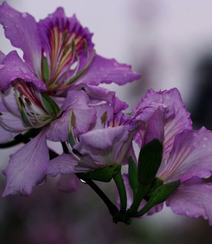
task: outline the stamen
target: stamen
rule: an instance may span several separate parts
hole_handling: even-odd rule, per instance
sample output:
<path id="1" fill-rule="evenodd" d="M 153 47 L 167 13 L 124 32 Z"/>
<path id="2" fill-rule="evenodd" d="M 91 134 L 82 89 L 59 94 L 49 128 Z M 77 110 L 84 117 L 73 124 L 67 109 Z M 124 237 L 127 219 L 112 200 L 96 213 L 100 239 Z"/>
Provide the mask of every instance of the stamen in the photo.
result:
<path id="1" fill-rule="evenodd" d="M 21 107 L 25 108 L 25 105 L 21 97 L 18 97 L 19 102 L 21 106 Z"/>
<path id="2" fill-rule="evenodd" d="M 68 30 L 66 30 L 63 35 L 62 38 L 62 42 L 65 42 L 67 39 L 68 34 Z"/>
<path id="3" fill-rule="evenodd" d="M 31 106 L 32 104 L 28 98 L 24 98 L 28 106 Z"/>
<path id="4" fill-rule="evenodd" d="M 83 39 L 85 47 L 85 52 L 87 56 L 88 59 L 88 47 L 87 40 L 85 38 Z"/>
<path id="5" fill-rule="evenodd" d="M 101 121 L 104 127 L 105 127 L 105 126 L 107 119 L 107 111 L 105 111 L 102 116 L 101 119 Z"/>
<path id="6" fill-rule="evenodd" d="M 72 148 L 73 148 L 76 143 L 76 138 L 72 135 L 74 135 L 73 130 L 75 127 L 76 129 L 76 119 L 72 108 L 70 112 L 69 128 L 69 142 Z"/>

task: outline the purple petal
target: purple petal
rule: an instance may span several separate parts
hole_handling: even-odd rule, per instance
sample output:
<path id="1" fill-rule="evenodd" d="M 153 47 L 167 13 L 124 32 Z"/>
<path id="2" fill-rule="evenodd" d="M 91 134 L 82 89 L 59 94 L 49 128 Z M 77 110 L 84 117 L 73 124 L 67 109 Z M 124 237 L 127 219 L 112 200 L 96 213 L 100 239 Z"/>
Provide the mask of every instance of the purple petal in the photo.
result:
<path id="1" fill-rule="evenodd" d="M 20 133 L 17 133 L 11 132 L 7 130 L 0 125 L 0 136 L 1 134 L 0 139 L 0 143 L 4 143 L 15 137 L 15 136 Z"/>
<path id="2" fill-rule="evenodd" d="M 196 177 L 195 177 L 190 180 L 182 183 L 179 186 L 169 198 L 166 202 L 167 206 L 171 208 L 174 213 L 194 218 L 199 218 L 197 217 L 203 216 L 204 219 L 209 220 L 209 224 L 212 225 L 212 204 L 211 206 L 212 198 L 212 183 L 206 183 Z"/>
<path id="3" fill-rule="evenodd" d="M 66 193 L 72 193 L 74 191 L 78 190 L 80 186 L 80 181 L 76 175 L 74 174 L 69 174 L 65 175 L 60 175 L 60 178 L 58 180 L 56 185 L 58 190 Z"/>
<path id="4" fill-rule="evenodd" d="M 64 153 L 62 154 L 50 161 L 49 166 L 48 164 L 47 174 L 53 177 L 54 177 L 59 174 L 66 174 L 75 173 L 74 167 L 77 165 L 78 161 L 72 154 L 64 154 Z"/>
<path id="5" fill-rule="evenodd" d="M 81 84 L 76 86 L 72 86 L 70 87 L 74 90 L 80 90 L 84 89 L 86 93 L 89 98 L 89 103 L 94 104 L 99 103 L 101 101 L 105 101 L 111 104 L 113 103 L 113 99 L 115 95 L 115 92 L 102 87 L 97 86 L 93 86 L 84 84 Z"/>
<path id="6" fill-rule="evenodd" d="M 159 106 L 163 114 L 164 120 L 164 158 L 171 150 L 173 145 L 174 139 L 176 134 L 180 133 L 186 129 L 192 129 L 192 122 L 190 118 L 190 114 L 186 111 L 185 106 L 180 95 L 179 91 L 175 88 L 174 89 L 156 92 L 152 89 L 147 92 L 145 97 L 141 101 L 135 109 L 133 109 L 133 114 L 132 116 L 139 120 L 148 121 L 151 117 L 155 110 L 156 110 Z M 141 141 L 137 141 L 137 143 L 141 143 Z"/>
<path id="7" fill-rule="evenodd" d="M 129 146 L 131 146 L 127 144 L 131 143 L 130 139 L 130 134 L 133 129 L 128 126 L 121 126 L 117 127 L 110 127 L 103 129 L 97 129 L 89 132 L 80 136 L 80 142 L 75 145 L 75 149 L 81 153 L 90 155 L 93 160 L 99 164 L 103 166 L 112 165 L 115 163 L 117 164 L 121 164 Z"/>
<path id="8" fill-rule="evenodd" d="M 45 84 L 37 78 L 34 74 L 22 60 L 21 60 L 16 51 L 11 51 L 5 58 L 2 62 L 0 66 L 0 78 L 1 76 L 0 85 L 0 89 L 3 90 L 7 90 L 9 87 L 11 82 L 18 78 L 23 80 L 26 82 L 31 82 L 40 90 L 45 91 L 46 89 Z"/>
<path id="9" fill-rule="evenodd" d="M 144 144 L 142 145 L 145 145 L 154 139 L 158 139 L 161 143 L 163 143 L 164 133 L 164 127 L 163 116 L 161 111 L 159 107 L 154 113 L 150 119 L 148 125 L 147 129 L 145 133 Z"/>
<path id="10" fill-rule="evenodd" d="M 6 187 L 2 195 L 4 197 L 10 194 L 13 195 L 19 194 L 24 195 L 31 195 L 33 188 L 41 182 L 46 174 L 47 169 L 49 160 L 49 154 L 47 145 L 46 140 L 45 131 L 41 131 L 37 136 L 11 156 L 10 155 L 10 160 L 9 165 L 2 171 L 6 176 Z"/>
<path id="11" fill-rule="evenodd" d="M 77 135 L 87 132 L 96 119 L 96 112 L 94 108 L 90 108 L 87 104 L 89 100 L 85 92 L 83 91 L 70 91 L 68 94 L 66 99 L 61 109 L 63 111 L 62 116 L 52 122 L 47 132 L 47 137 L 52 140 L 55 141 L 67 141 L 68 139 L 69 126 L 70 118 L 70 111 L 72 108 L 75 118 L 74 134 Z"/>
<path id="12" fill-rule="evenodd" d="M 11 42 L 14 47 L 21 48 L 24 53 L 24 58 L 34 72 L 38 74 L 41 68 L 41 48 L 40 41 L 37 29 L 37 25 L 33 17 L 26 13 L 21 13 L 17 11 L 12 8 L 5 2 L 0 6 L 0 22 L 3 26 L 5 31 L 5 35 Z"/>
<path id="13" fill-rule="evenodd" d="M 132 71 L 131 70 L 131 66 L 125 64 L 121 64 L 119 63 L 114 59 L 107 59 L 100 56 L 96 54 L 93 59 L 88 69 L 77 81 L 76 84 L 78 84 L 97 85 L 103 83 L 109 84 L 113 82 L 119 85 L 123 85 L 127 83 L 131 82 L 140 78 L 140 75 Z"/>
<path id="14" fill-rule="evenodd" d="M 158 176 L 165 181 L 174 181 L 179 179 L 182 181 L 188 180 L 194 176 L 197 176 L 201 178 L 207 178 L 211 176 L 212 169 L 211 158 L 212 154 L 211 150 L 212 144 L 212 132 L 202 127 L 199 131 L 186 130 L 176 136 L 172 151 L 166 163 L 162 173 Z"/>
<path id="15" fill-rule="evenodd" d="M 54 120 L 50 125 L 46 133 L 47 138 L 53 141 L 61 141 L 63 142 L 68 141 L 69 125 L 70 116 L 70 112 L 64 112 L 59 118 Z"/>

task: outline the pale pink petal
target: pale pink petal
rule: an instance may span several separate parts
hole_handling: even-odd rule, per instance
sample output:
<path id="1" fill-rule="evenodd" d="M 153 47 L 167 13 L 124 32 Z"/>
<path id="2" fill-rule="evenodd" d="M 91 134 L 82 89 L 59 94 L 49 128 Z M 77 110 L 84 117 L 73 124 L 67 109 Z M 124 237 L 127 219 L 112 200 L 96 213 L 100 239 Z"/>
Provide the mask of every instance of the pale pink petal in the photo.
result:
<path id="1" fill-rule="evenodd" d="M 56 184 L 57 189 L 60 191 L 67 193 L 72 193 L 74 191 L 78 190 L 80 186 L 80 181 L 78 177 L 74 174 L 69 174 L 65 175 L 60 175 L 60 176 Z"/>
<path id="2" fill-rule="evenodd" d="M 40 183 L 45 177 L 48 164 L 49 160 L 49 153 L 46 141 L 45 130 L 40 132 L 37 136 L 11 156 L 10 155 L 10 160 L 8 166 L 2 172 L 6 175 L 6 187 L 3 193 L 3 197 L 9 195 L 9 194 L 14 195 L 18 194 L 25 195 L 30 195 L 34 187 Z"/>
<path id="3" fill-rule="evenodd" d="M 135 109 L 133 109 L 133 115 L 137 119 L 145 121 L 148 121 L 151 117 L 155 110 L 156 110 L 159 106 L 163 114 L 164 120 L 164 157 L 171 151 L 173 144 L 175 136 L 179 133 L 186 129 L 192 129 L 192 122 L 190 118 L 190 114 L 186 111 L 185 106 L 180 95 L 179 91 L 175 88 L 174 89 L 156 92 L 152 89 L 147 92 L 145 97 L 141 101 Z M 139 140 L 137 142 L 141 147 L 141 141 Z M 137 135 L 136 139 L 140 139 Z"/>
<path id="4" fill-rule="evenodd" d="M 161 111 L 159 107 L 153 114 L 148 123 L 147 130 L 146 128 L 145 134 L 144 141 L 143 145 L 145 145 L 154 139 L 158 139 L 161 143 L 163 143 L 164 135 L 164 125 L 163 116 Z"/>
<path id="5" fill-rule="evenodd" d="M 75 119 L 75 124 L 73 125 L 74 133 L 75 136 L 80 134 L 83 133 L 87 132 L 95 121 L 96 117 L 96 111 L 93 107 L 89 107 L 88 105 L 89 99 L 84 91 L 69 91 L 62 107 L 61 108 L 62 113 L 61 114 L 58 118 L 51 123 L 49 128 L 47 132 L 47 136 L 50 140 L 55 141 L 66 141 L 68 140 L 68 136 L 69 128 L 71 110 L 73 110 L 74 115 Z"/>
<path id="6" fill-rule="evenodd" d="M 170 155 L 166 160 L 165 164 L 165 168 L 163 170 L 159 175 L 160 178 L 166 181 L 174 181 L 179 179 L 182 181 L 188 180 L 194 176 L 197 176 L 201 178 L 207 178 L 211 176 L 212 168 L 211 158 L 212 138 L 212 132 L 202 127 L 199 131 L 186 130 L 176 136 L 172 151 Z"/>
<path id="7" fill-rule="evenodd" d="M 4 59 L 1 64 L 0 67 L 0 78 L 1 76 L 0 83 L 0 89 L 3 90 L 7 90 L 11 84 L 11 82 L 19 78 L 20 79 L 24 80 L 26 82 L 31 82 L 36 87 L 40 90 L 45 91 L 46 89 L 45 84 L 41 81 L 35 75 L 23 61 L 21 60 L 16 51 L 11 51 Z"/>
<path id="8" fill-rule="evenodd" d="M 117 127 L 110 127 L 103 129 L 97 129 L 89 132 L 80 136 L 80 142 L 76 144 L 74 148 L 83 154 L 87 154 L 90 155 L 93 160 L 98 162 L 102 165 L 112 165 L 115 163 L 121 164 L 128 149 L 127 147 L 123 153 L 122 149 L 124 145 L 128 140 L 130 135 L 131 130 L 133 129 L 128 126 L 121 126 Z"/>
<path id="9" fill-rule="evenodd" d="M 174 213 L 194 218 L 197 218 L 201 216 L 205 219 L 209 219 L 209 224 L 212 225 L 212 203 L 211 205 L 212 199 L 212 183 L 206 183 L 196 177 L 195 177 L 190 180 L 184 182 L 179 185 L 179 186 L 169 198 L 166 202 L 167 206 L 171 208 Z"/>
<path id="10" fill-rule="evenodd" d="M 64 153 L 51 160 L 48 166 L 47 173 L 49 175 L 53 177 L 54 177 L 59 174 L 68 174 L 73 173 L 75 172 L 74 167 L 77 165 L 78 161 L 72 154 L 64 154 Z"/>
<path id="11" fill-rule="evenodd" d="M 113 82 L 119 85 L 123 85 L 129 82 L 131 82 L 140 78 L 140 75 L 132 71 L 130 66 L 125 64 L 121 64 L 116 61 L 117 60 L 111 59 L 107 59 L 100 56 L 96 54 L 93 59 L 88 69 L 77 81 L 76 84 L 82 84 L 93 85 L 97 85 L 101 83 L 106 83 L 108 84 Z"/>
<path id="12" fill-rule="evenodd" d="M 24 58 L 37 75 L 42 67 L 40 67 L 41 61 L 41 46 L 37 28 L 37 24 L 32 16 L 26 13 L 21 13 L 12 8 L 5 2 L 0 6 L 0 22 L 3 26 L 5 31 L 5 35 L 11 42 L 14 47 L 21 48 L 24 53 Z"/>

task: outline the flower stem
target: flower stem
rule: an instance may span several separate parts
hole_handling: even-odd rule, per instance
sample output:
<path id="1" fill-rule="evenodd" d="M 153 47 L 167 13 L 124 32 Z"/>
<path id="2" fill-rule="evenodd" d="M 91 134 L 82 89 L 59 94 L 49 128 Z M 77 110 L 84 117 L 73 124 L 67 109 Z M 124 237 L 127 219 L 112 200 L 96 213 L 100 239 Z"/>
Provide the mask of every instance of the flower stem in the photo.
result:
<path id="1" fill-rule="evenodd" d="M 120 202 L 121 208 L 120 210 L 124 212 L 126 211 L 127 203 L 127 199 L 125 186 L 123 180 L 121 173 L 121 170 L 119 170 L 119 172 L 114 175 L 113 178 L 115 182 L 118 189 L 119 194 L 120 198 Z"/>
<path id="2" fill-rule="evenodd" d="M 106 205 L 107 206 L 109 211 L 112 216 L 119 211 L 118 210 L 118 209 L 110 200 L 105 194 L 92 180 L 88 179 L 83 179 L 83 181 L 84 181 L 93 189 Z M 79 174 L 75 174 L 79 177 L 77 178 L 80 178 Z"/>
<path id="3" fill-rule="evenodd" d="M 137 191 L 135 198 L 132 205 L 131 206 L 129 211 L 130 215 L 130 216 L 134 216 L 136 213 L 141 202 L 145 196 L 148 192 L 151 185 L 151 184 L 145 186 L 141 184 L 140 184 Z"/>

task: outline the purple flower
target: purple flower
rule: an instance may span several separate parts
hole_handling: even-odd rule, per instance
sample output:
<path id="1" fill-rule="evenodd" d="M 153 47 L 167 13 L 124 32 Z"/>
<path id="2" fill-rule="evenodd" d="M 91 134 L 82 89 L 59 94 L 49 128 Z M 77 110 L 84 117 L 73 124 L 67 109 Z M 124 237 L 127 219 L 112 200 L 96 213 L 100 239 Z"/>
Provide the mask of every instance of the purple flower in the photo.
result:
<path id="1" fill-rule="evenodd" d="M 11 42 L 14 47 L 20 48 L 23 52 L 24 61 L 19 57 L 16 51 L 12 51 L 6 56 L 0 51 L 0 87 L 1 91 L 0 106 L 0 132 L 1 134 L 0 143 L 6 142 L 18 134 L 23 133 L 31 129 L 42 130 L 41 132 L 23 147 L 10 157 L 10 162 L 4 172 L 7 178 L 7 184 L 3 195 L 14 194 L 30 194 L 35 186 L 44 179 L 49 159 L 48 152 L 47 139 L 54 141 L 64 141 L 68 140 L 68 131 L 70 111 L 75 111 L 77 131 L 74 132 L 78 135 L 89 130 L 95 118 L 96 111 L 87 105 L 89 99 L 84 91 L 80 91 L 81 88 L 96 96 L 99 91 L 102 96 L 101 88 L 93 88 L 101 82 L 109 83 L 114 82 L 121 85 L 139 78 L 139 75 L 131 71 L 130 66 L 118 63 L 114 60 L 109 60 L 95 54 L 94 46 L 91 40 L 92 35 L 87 28 L 83 28 L 74 16 L 70 18 L 66 17 L 62 8 L 59 8 L 45 19 L 37 23 L 32 16 L 26 13 L 21 13 L 13 9 L 5 1 L 0 7 L 0 22 L 3 26 L 5 31 L 5 35 Z M 106 100 L 112 96 L 108 92 L 104 95 Z"/>
<path id="2" fill-rule="evenodd" d="M 19 194 L 27 195 L 31 194 L 33 188 L 42 181 L 46 174 L 46 170 L 49 162 L 49 153 L 47 143 L 47 138 L 53 141 L 64 141 L 68 140 L 68 127 L 70 114 L 70 110 L 74 111 L 77 114 L 81 114 L 86 116 L 80 123 L 78 127 L 78 134 L 83 133 L 89 129 L 96 116 L 96 112 L 94 109 L 87 106 L 88 97 L 84 91 L 70 91 L 67 96 L 61 109 L 57 110 L 58 106 L 49 98 L 51 100 L 45 100 L 38 91 L 38 94 L 34 88 L 30 94 L 30 86 L 26 86 L 29 90 L 26 94 L 23 89 L 18 93 L 16 89 L 16 93 L 9 102 L 4 102 L 5 110 L 1 116 L 1 120 L 2 128 L 12 131 L 10 137 L 14 132 L 16 128 L 16 133 L 34 128 L 42 128 L 42 131 L 34 138 L 10 157 L 9 164 L 3 172 L 7 178 L 6 190 L 3 192 L 3 196 L 10 194 Z M 33 95 L 35 96 L 30 100 L 26 97 Z M 11 114 L 11 109 L 13 109 L 17 114 Z M 11 96 L 6 94 L 6 98 Z M 21 126 L 17 130 L 17 126 Z M 14 102 L 16 98 L 17 103 Z M 78 119 L 76 123 L 78 126 Z"/>
<path id="3" fill-rule="evenodd" d="M 55 176 L 58 174 L 83 173 L 114 165 L 121 165 L 124 161 L 127 154 L 131 147 L 132 139 L 135 133 L 137 127 L 137 123 L 131 120 L 130 117 L 125 115 L 121 110 L 126 109 L 127 105 L 114 96 L 112 100 L 112 104 L 106 103 L 101 103 L 92 107 L 96 109 L 96 120 L 91 129 L 85 133 L 79 135 L 75 131 L 75 119 L 70 121 L 72 129 L 71 133 L 72 137 L 70 143 L 71 145 L 70 150 L 70 154 L 63 154 L 51 161 L 48 168 L 48 174 L 51 176 Z M 76 117 L 73 112 L 72 116 Z"/>
<path id="4" fill-rule="evenodd" d="M 0 72 L 1 79 L 0 88 L 4 90 L 8 89 L 12 81 L 18 78 L 22 79 L 26 82 L 32 82 L 40 90 L 46 90 L 49 95 L 59 96 L 67 94 L 67 89 L 73 89 L 73 86 L 81 84 L 97 85 L 102 82 L 109 83 L 114 82 L 121 85 L 139 78 L 141 76 L 132 72 L 129 66 L 117 63 L 115 60 L 106 59 L 94 53 L 94 46 L 91 40 L 92 35 L 87 28 L 83 28 L 78 21 L 75 16 L 67 19 L 62 8 L 58 8 L 55 12 L 37 23 L 32 16 L 26 13 L 21 13 L 13 9 L 5 1 L 0 7 L 0 22 L 4 28 L 6 37 L 10 40 L 13 46 L 23 50 L 25 63 L 20 59 L 15 51 L 9 54 L 7 61 L 2 61 Z"/>
<path id="5" fill-rule="evenodd" d="M 182 181 L 180 185 L 168 199 L 166 203 L 175 213 L 197 218 L 202 215 L 205 219 L 209 219 L 209 223 L 212 224 L 212 211 L 209 204 L 212 191 L 211 183 L 206 183 L 204 179 L 211 177 L 212 168 L 211 159 L 212 154 L 211 150 L 212 142 L 212 132 L 204 128 L 204 127 L 197 131 L 187 128 L 192 124 L 180 98 L 176 99 L 177 92 L 179 94 L 176 89 L 168 91 L 160 92 L 156 95 L 163 97 L 163 101 L 154 113 L 148 117 L 144 110 L 148 107 L 151 108 L 155 106 L 155 98 L 153 99 L 154 92 L 152 91 L 146 96 L 143 102 L 146 100 L 145 105 L 143 108 L 143 115 L 141 111 L 141 118 L 149 118 L 146 121 L 146 129 L 140 134 L 144 135 L 140 141 L 142 145 L 156 138 L 163 142 L 164 147 L 163 160 L 156 176 L 161 179 L 164 183 L 173 182 L 178 180 Z M 130 198 L 132 203 L 132 190 L 130 189 L 127 177 L 125 175 L 125 182 L 127 185 L 129 200 Z M 163 204 L 159 204 L 151 210 L 148 214 L 154 213 L 162 209 Z M 169 108 L 168 111 L 175 111 L 172 115 L 167 117 L 168 112 L 164 114 L 164 108 Z M 167 97 L 175 97 L 175 102 L 168 102 Z M 139 208 L 145 205 L 144 201 Z M 147 97 L 149 98 L 149 104 L 148 102 Z M 180 110 L 182 112 L 178 114 Z"/>

